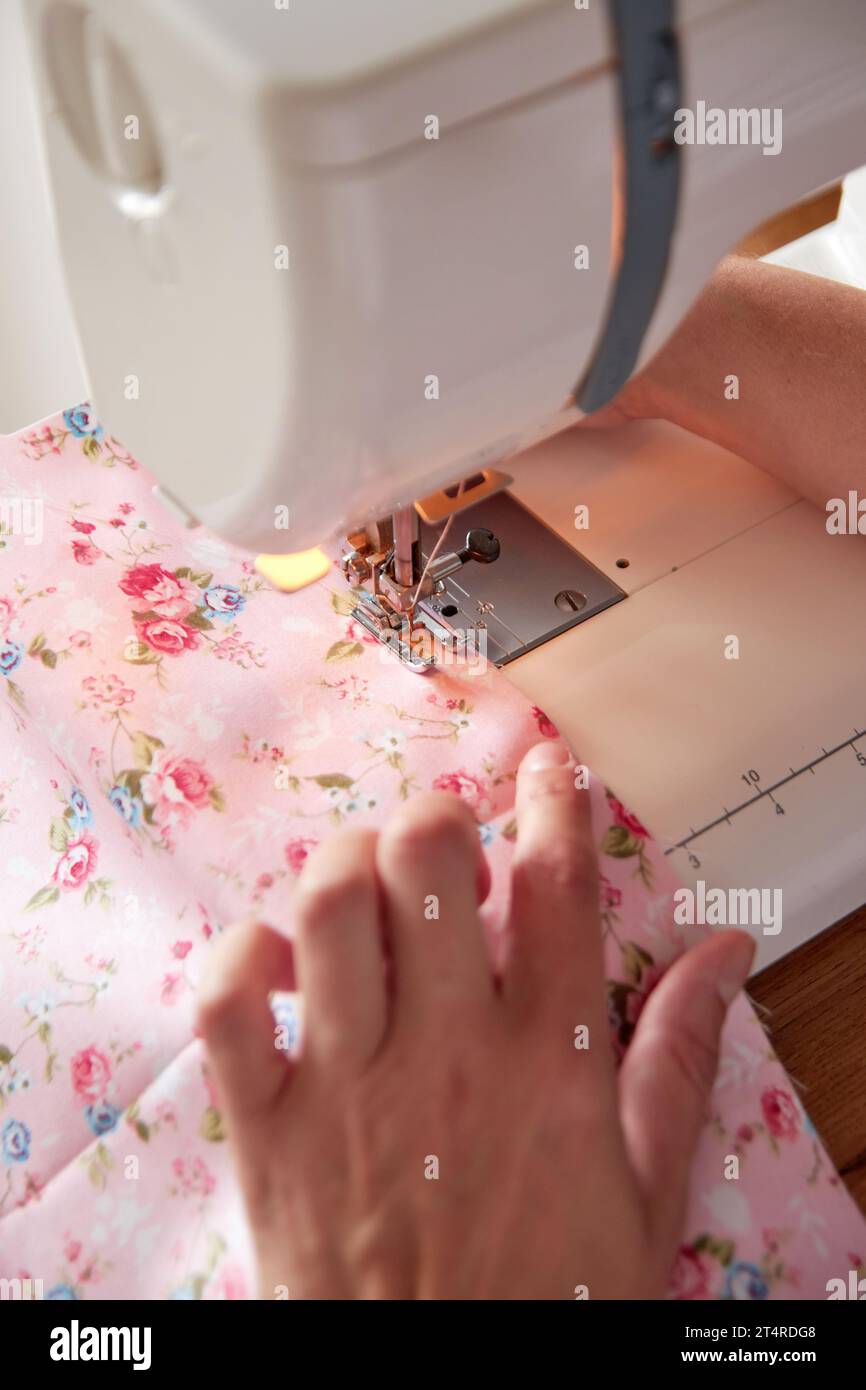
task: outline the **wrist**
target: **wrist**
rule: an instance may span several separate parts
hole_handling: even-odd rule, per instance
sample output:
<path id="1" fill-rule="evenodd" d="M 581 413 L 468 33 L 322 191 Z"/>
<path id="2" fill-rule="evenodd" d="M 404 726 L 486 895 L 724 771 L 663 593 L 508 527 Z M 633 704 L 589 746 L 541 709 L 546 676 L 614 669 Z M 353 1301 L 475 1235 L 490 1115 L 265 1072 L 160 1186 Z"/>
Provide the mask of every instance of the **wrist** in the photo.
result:
<path id="1" fill-rule="evenodd" d="M 614 404 L 625 421 L 635 421 L 649 419 L 663 418 L 665 414 L 661 401 L 657 383 L 652 375 L 652 362 L 649 367 L 643 369 L 628 381 L 617 396 Z"/>

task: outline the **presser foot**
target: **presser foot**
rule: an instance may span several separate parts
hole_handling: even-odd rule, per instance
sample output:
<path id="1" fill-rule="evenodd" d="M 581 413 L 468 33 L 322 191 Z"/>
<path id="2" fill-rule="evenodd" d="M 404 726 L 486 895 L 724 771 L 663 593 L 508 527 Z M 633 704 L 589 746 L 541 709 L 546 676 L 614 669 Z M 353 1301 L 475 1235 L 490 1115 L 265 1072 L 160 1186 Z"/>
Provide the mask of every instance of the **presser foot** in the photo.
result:
<path id="1" fill-rule="evenodd" d="M 452 666 L 469 666 L 475 671 L 486 663 L 486 631 L 481 623 L 469 634 L 456 631 L 442 621 L 434 600 L 423 601 L 417 605 L 411 625 L 407 617 L 400 619 L 377 602 L 375 597 L 363 591 L 351 616 L 415 674 L 428 674 L 437 667 Z"/>
<path id="2" fill-rule="evenodd" d="M 389 650 L 412 672 L 420 675 L 429 674 L 436 665 L 429 642 L 423 652 L 411 644 L 409 624 L 405 622 L 396 628 L 390 625 L 384 612 L 372 597 L 362 592 L 352 613 L 352 618 Z"/>

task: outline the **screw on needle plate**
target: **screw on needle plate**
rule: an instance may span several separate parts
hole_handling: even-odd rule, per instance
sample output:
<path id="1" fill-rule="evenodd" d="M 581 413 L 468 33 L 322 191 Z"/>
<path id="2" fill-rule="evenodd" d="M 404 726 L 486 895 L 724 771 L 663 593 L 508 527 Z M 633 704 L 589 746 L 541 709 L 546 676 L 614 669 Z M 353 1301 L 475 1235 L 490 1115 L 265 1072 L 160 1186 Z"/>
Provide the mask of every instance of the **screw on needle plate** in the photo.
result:
<path id="1" fill-rule="evenodd" d="M 586 606 L 587 600 L 586 595 L 574 590 L 561 590 L 555 597 L 555 606 L 562 611 L 580 612 Z"/>

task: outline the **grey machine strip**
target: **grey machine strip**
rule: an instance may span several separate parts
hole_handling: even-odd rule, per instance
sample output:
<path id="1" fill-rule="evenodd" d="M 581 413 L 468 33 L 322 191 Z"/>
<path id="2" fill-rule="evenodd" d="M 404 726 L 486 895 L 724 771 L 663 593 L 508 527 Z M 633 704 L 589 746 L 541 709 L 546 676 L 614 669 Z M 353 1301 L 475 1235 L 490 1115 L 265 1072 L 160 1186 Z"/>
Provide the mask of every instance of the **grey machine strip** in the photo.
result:
<path id="1" fill-rule="evenodd" d="M 576 403 L 586 414 L 597 410 L 613 399 L 632 373 L 664 279 L 677 210 L 681 168 L 680 149 L 674 139 L 674 116 L 681 103 L 681 79 L 673 0 L 609 0 L 620 56 L 620 110 L 625 219 L 621 255 L 604 329 L 590 365 L 573 393 Z"/>

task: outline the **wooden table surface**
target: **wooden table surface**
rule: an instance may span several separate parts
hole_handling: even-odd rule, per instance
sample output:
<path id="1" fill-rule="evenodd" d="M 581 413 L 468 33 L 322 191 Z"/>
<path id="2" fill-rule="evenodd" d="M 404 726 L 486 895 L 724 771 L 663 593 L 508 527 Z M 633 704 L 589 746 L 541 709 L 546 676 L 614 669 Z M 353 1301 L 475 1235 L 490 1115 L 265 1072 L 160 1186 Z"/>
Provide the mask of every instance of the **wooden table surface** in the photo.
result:
<path id="1" fill-rule="evenodd" d="M 764 1022 L 778 1056 L 798 1088 L 799 1095 L 850 1192 L 866 1215 L 866 906 L 753 977 L 746 992 L 765 1011 Z"/>

